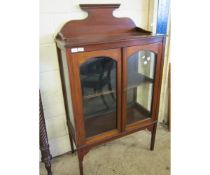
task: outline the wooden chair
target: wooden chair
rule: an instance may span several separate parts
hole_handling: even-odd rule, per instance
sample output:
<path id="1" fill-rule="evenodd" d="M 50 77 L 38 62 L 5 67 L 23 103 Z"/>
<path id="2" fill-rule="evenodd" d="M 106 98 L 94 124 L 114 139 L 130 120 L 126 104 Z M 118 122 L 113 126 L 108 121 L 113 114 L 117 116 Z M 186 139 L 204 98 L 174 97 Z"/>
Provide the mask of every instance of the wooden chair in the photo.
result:
<path id="1" fill-rule="evenodd" d="M 111 58 L 103 57 L 98 57 L 100 58 L 95 58 L 90 60 L 82 65 L 80 68 L 80 75 L 82 75 L 81 79 L 82 91 L 84 97 L 85 91 L 84 89 L 87 88 L 92 89 L 94 93 L 100 93 L 100 96 L 104 105 L 107 107 L 105 108 L 109 108 L 109 107 L 104 97 L 103 91 L 103 87 L 108 86 L 108 90 L 112 92 L 111 75 L 111 71 L 113 67 L 114 63 L 114 62 Z M 114 101 L 115 101 L 114 93 L 110 93 Z"/>

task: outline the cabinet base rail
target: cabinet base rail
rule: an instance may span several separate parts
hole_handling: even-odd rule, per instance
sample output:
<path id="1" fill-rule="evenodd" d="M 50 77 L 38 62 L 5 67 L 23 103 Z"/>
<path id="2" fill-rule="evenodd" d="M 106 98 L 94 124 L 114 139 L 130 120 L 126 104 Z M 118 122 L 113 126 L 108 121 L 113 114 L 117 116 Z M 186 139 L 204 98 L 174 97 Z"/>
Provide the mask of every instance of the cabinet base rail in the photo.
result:
<path id="1" fill-rule="evenodd" d="M 80 146 L 75 149 L 74 148 L 73 143 L 73 139 L 71 135 L 72 134 L 69 134 L 71 147 L 71 151 L 73 154 L 76 150 L 77 151 L 78 159 L 79 163 L 80 175 L 84 175 L 83 168 L 83 161 L 84 157 L 94 146 L 108 142 L 113 140 L 124 136 L 127 135 L 134 133 L 134 132 L 142 130 L 147 129 L 151 132 L 151 136 L 150 149 L 152 151 L 154 150 L 155 142 L 156 133 L 157 125 L 157 121 L 154 122 L 148 126 L 143 127 L 135 130 L 124 132 L 114 137 L 108 138 L 104 140 L 100 140 L 98 143 L 94 143 L 89 145 L 86 145 L 88 144 Z"/>

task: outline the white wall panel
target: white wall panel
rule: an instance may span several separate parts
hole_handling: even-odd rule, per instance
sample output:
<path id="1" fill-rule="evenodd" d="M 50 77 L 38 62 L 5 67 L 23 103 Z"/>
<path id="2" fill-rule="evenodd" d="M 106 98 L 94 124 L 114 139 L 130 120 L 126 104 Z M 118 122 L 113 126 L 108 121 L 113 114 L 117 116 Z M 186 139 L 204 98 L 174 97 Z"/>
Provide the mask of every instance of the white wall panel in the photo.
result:
<path id="1" fill-rule="evenodd" d="M 40 3 L 40 12 L 43 13 L 60 13 L 72 11 L 74 8 L 74 6 L 72 6 L 74 0 L 41 0 Z"/>
<path id="2" fill-rule="evenodd" d="M 40 65 L 39 69 L 40 73 L 46 72 L 48 71 L 52 71 L 59 70 L 59 67 L 57 57 L 56 48 L 55 44 L 49 44 L 47 45 L 40 45 Z"/>
<path id="3" fill-rule="evenodd" d="M 64 118 L 65 116 L 64 115 L 62 116 L 63 115 L 59 116 L 58 114 L 58 116 L 51 118 L 46 119 L 46 125 L 48 137 L 49 140 L 54 139 L 61 137 L 62 137 L 68 134 L 66 124 Z"/>

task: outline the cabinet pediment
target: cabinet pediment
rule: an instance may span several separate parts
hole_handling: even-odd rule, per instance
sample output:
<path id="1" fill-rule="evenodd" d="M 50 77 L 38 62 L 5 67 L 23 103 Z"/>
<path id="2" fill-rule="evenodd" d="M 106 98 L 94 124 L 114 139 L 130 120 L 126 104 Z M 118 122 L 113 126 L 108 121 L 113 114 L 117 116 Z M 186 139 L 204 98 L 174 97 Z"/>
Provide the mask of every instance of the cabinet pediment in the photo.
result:
<path id="1" fill-rule="evenodd" d="M 73 20 L 66 23 L 56 37 L 57 40 L 62 40 L 74 43 L 76 39 L 77 40 L 81 40 L 82 43 L 87 42 L 95 42 L 108 39 L 106 37 L 107 35 L 112 36 L 115 40 L 119 40 L 123 38 L 134 37 L 141 35 L 149 35 L 152 33 L 150 32 L 142 29 L 138 27 L 136 27 L 135 23 L 129 18 L 118 18 L 113 16 L 113 11 L 118 8 L 119 8 L 120 4 L 82 4 L 81 3 L 80 8 L 88 13 L 88 14 L 87 18 L 80 20 Z M 83 38 L 85 38 L 84 40 L 83 42 Z"/>

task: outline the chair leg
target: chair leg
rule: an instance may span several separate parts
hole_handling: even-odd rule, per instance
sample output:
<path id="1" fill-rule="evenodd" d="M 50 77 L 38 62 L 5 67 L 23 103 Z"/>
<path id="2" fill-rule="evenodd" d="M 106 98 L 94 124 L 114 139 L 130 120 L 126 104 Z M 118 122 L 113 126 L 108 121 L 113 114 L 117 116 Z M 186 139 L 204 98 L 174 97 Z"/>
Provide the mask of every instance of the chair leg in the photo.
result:
<path id="1" fill-rule="evenodd" d="M 105 105 L 108 110 L 109 107 L 105 99 L 103 94 L 100 95 L 100 96 L 104 105 Z M 99 89 L 98 92 L 101 93 L 102 93 L 102 89 Z"/>
<path id="2" fill-rule="evenodd" d="M 106 107 L 108 110 L 109 107 L 105 99 L 103 94 L 100 95 L 100 96 L 103 103 Z M 97 93 L 97 90 L 95 88 L 93 89 L 94 93 Z M 101 93 L 102 93 L 102 89 L 99 89 L 98 92 Z"/>
<path id="3" fill-rule="evenodd" d="M 50 161 L 48 162 L 44 162 L 46 170 L 47 170 L 48 175 L 52 175 L 51 166 L 51 162 Z"/>
<path id="4" fill-rule="evenodd" d="M 109 92 L 110 91 L 112 91 L 112 87 L 110 82 L 108 85 Z M 113 101 L 115 101 L 116 100 L 114 96 L 114 95 L 113 91 L 111 94 Z"/>
<path id="5" fill-rule="evenodd" d="M 101 94 L 101 97 L 102 101 L 106 107 L 108 110 L 109 108 L 109 107 L 105 99 L 103 94 Z"/>
<path id="6" fill-rule="evenodd" d="M 46 127 L 44 116 L 43 107 L 41 98 L 41 94 L 39 97 L 39 132 L 40 130 L 39 135 L 39 140 L 40 138 L 39 142 L 40 143 L 41 159 L 42 161 L 45 165 L 45 167 L 48 173 L 48 175 L 52 175 L 51 166 L 51 161 L 52 157 L 50 151 L 48 140 L 47 132 Z"/>
<path id="7" fill-rule="evenodd" d="M 69 134 L 70 143 L 71 147 L 71 149 L 72 155 L 75 151 L 73 141 L 73 139 L 71 135 L 72 134 Z"/>

